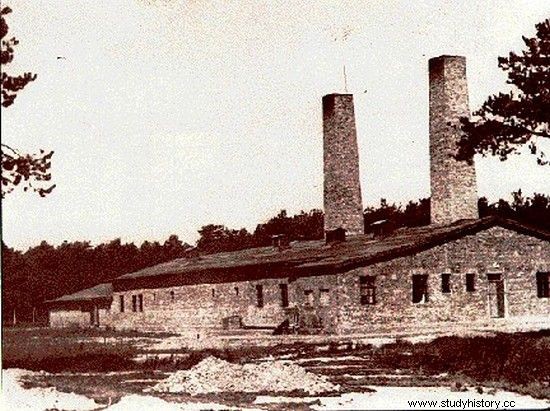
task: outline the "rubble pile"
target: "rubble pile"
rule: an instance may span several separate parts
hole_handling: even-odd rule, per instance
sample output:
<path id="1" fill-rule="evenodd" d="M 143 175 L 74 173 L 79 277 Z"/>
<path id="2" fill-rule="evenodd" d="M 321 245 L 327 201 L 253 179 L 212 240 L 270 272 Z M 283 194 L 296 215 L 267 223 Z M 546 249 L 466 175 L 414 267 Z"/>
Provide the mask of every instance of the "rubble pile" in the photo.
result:
<path id="1" fill-rule="evenodd" d="M 231 363 L 214 357 L 207 357 L 189 370 L 177 371 L 153 387 L 152 391 L 167 392 L 184 392 L 192 395 L 209 393 L 232 392 L 288 392 L 300 390 L 310 394 L 317 394 L 338 391 L 340 387 L 329 382 L 326 377 L 308 372 L 300 366 L 287 361 L 270 361 L 240 365 Z"/>

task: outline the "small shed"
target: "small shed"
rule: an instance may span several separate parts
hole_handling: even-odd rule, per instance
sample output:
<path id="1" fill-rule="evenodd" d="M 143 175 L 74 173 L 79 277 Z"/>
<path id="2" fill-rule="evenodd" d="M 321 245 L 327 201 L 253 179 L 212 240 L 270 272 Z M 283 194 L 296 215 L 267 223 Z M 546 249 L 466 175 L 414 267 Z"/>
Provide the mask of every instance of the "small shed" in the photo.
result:
<path id="1" fill-rule="evenodd" d="M 113 289 L 111 283 L 102 283 L 93 287 L 82 290 L 72 294 L 65 295 L 57 299 L 49 300 L 45 302 L 49 312 L 49 325 L 52 327 L 68 327 L 72 326 L 83 327 L 92 327 L 102 325 L 102 319 L 109 310 L 112 302 L 112 295 Z"/>

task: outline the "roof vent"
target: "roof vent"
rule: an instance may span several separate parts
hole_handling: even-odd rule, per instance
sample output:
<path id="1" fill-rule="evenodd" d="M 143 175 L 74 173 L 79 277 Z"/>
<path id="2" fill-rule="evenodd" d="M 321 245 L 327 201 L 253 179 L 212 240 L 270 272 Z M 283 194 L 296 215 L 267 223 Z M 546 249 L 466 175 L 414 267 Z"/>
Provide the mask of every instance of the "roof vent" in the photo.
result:
<path id="1" fill-rule="evenodd" d="M 289 237 L 285 234 L 277 234 L 279 235 L 275 235 L 271 236 L 272 242 L 273 247 L 278 249 L 280 251 L 290 248 L 290 241 Z"/>
<path id="2" fill-rule="evenodd" d="M 374 222 L 369 225 L 369 231 L 372 232 L 374 238 L 384 237 L 392 233 L 396 228 L 396 224 L 390 220 L 385 219 L 379 220 Z"/>
<path id="3" fill-rule="evenodd" d="M 327 230 L 325 233 L 326 240 L 326 244 L 331 244 L 341 242 L 345 242 L 346 240 L 346 231 L 345 229 L 341 227 L 333 230 Z"/>

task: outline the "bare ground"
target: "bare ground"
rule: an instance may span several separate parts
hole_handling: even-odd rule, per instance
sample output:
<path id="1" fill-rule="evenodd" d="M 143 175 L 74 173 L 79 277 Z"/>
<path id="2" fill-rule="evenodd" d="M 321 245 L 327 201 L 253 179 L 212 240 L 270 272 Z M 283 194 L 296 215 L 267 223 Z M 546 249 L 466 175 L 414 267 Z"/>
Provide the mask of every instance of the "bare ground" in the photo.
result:
<path id="1" fill-rule="evenodd" d="M 550 399 L 550 375 L 546 375 L 546 369 L 539 369 L 540 374 L 531 381 L 513 381 L 515 377 L 507 374 L 508 359 L 500 364 L 496 373 L 502 378 L 486 378 L 475 372 L 476 365 L 483 370 L 485 359 L 494 362 L 500 358 L 476 358 L 474 354 L 468 369 L 441 370 L 441 364 L 421 353 L 427 350 L 438 350 L 440 362 L 445 363 L 445 356 L 456 356 L 458 351 L 467 350 L 471 340 L 457 337 L 413 344 L 404 340 L 384 345 L 345 341 L 331 341 L 313 344 L 296 341 L 290 344 L 256 347 L 197 350 L 172 345 L 162 350 L 162 339 L 155 336 L 108 336 L 114 340 L 100 343 L 105 354 L 124 353 L 124 361 L 114 367 L 99 356 L 98 363 L 85 363 L 88 353 L 97 349 L 99 335 L 88 336 L 66 335 L 62 338 L 54 338 L 42 330 L 39 336 L 28 333 L 20 335 L 5 333 L 3 354 L 13 355 L 8 360 L 26 362 L 35 367 L 48 363 L 47 350 L 52 349 L 53 360 L 59 362 L 58 353 L 77 348 L 81 352 L 67 357 L 77 362 L 84 358 L 77 366 L 55 367 L 47 373 L 30 374 L 22 379 L 25 387 L 52 387 L 61 392 L 73 392 L 93 399 L 99 404 L 106 406 L 133 395 L 141 395 L 176 370 L 188 369 L 210 355 L 236 363 L 258 363 L 277 360 L 288 361 L 299 365 L 309 372 L 327 377 L 330 382 L 341 386 L 341 392 L 328 395 L 337 398 L 351 393 L 368 395 L 374 387 L 443 387 L 457 393 L 468 387 L 474 394 L 491 396 L 495 391 L 510 390 L 543 399 Z M 257 408 L 270 410 L 289 409 L 313 410 L 322 406 L 320 400 L 298 390 L 292 392 L 278 392 L 270 391 L 249 393 L 239 392 L 192 395 L 184 393 L 148 393 L 166 401 L 184 404 L 217 404 L 241 408 Z M 500 335 L 484 337 L 475 344 L 495 347 L 495 340 L 500 344 L 498 350 L 508 350 L 511 357 L 526 349 L 532 356 L 535 349 L 548 352 L 550 335 L 545 331 L 537 333 Z M 46 352 L 42 351 L 33 360 L 33 351 L 39 347 L 47 347 Z M 278 398 L 258 405 L 257 398 Z M 164 336 L 164 340 L 178 338 Z M 327 398 L 324 403 L 333 404 Z"/>

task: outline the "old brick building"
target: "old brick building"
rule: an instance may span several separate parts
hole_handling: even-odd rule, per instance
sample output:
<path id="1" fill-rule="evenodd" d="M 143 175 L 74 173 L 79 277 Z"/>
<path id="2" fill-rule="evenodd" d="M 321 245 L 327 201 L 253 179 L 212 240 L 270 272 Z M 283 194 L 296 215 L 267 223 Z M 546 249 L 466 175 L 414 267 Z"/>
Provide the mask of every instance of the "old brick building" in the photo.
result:
<path id="1" fill-rule="evenodd" d="M 334 333 L 362 333 L 417 325 L 444 326 L 464 322 L 497 322 L 536 319 L 550 324 L 550 233 L 512 221 L 478 217 L 474 166 L 458 162 L 451 156 L 461 131 L 456 127 L 460 117 L 468 114 L 468 103 L 465 58 L 442 55 L 430 61 L 430 137 L 432 208 L 431 226 L 404 228 L 371 236 L 361 234 L 363 226 L 357 143 L 352 95 L 334 94 L 323 97 L 325 201 L 327 241 L 294 242 L 288 247 L 265 247 L 179 259 L 122 276 L 113 281 L 112 288 L 89 289 L 51 302 L 50 319 L 52 326 L 63 326 L 69 323 L 104 325 L 122 329 L 158 330 L 180 332 L 203 329 L 274 327 L 284 324 L 292 328 Z"/>
<path id="2" fill-rule="evenodd" d="M 63 296 L 55 300 L 47 302 L 49 309 L 49 320 L 50 326 L 57 327 L 65 327 L 74 325 L 85 326 L 99 326 L 110 311 L 112 300 L 112 284 L 100 284 L 91 288 L 82 290 L 72 294 Z"/>

